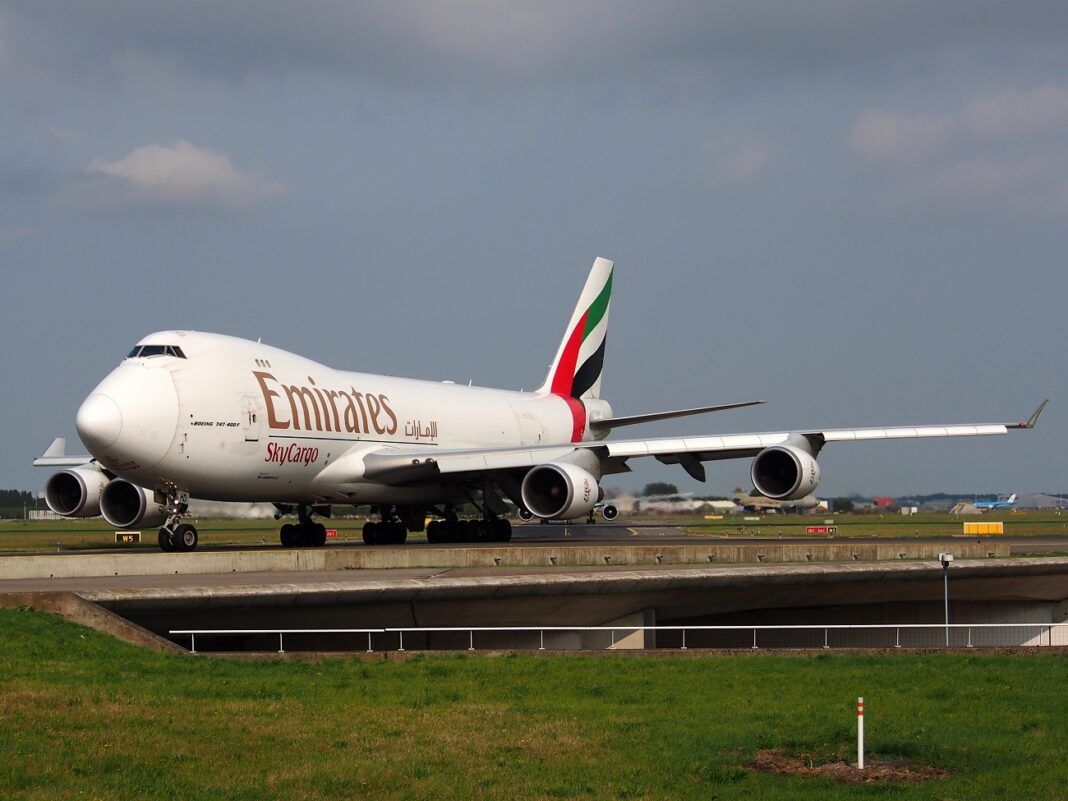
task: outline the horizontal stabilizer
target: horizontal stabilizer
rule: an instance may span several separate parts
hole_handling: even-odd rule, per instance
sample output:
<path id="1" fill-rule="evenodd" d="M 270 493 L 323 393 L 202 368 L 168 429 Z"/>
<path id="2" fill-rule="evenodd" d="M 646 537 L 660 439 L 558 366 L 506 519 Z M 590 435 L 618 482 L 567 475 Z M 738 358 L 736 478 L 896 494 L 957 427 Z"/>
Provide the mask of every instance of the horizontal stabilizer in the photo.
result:
<path id="1" fill-rule="evenodd" d="M 762 404 L 762 400 L 716 405 L 629 416 L 622 416 L 590 421 L 589 427 L 593 430 L 609 430 L 614 428 L 638 424 L 726 410 L 740 408 Z"/>
<path id="2" fill-rule="evenodd" d="M 45 466 L 52 467 L 75 466 L 86 464 L 92 460 L 91 455 L 80 455 L 70 456 L 66 455 L 66 440 L 62 437 L 57 437 L 40 457 L 33 461 L 33 466 Z"/>

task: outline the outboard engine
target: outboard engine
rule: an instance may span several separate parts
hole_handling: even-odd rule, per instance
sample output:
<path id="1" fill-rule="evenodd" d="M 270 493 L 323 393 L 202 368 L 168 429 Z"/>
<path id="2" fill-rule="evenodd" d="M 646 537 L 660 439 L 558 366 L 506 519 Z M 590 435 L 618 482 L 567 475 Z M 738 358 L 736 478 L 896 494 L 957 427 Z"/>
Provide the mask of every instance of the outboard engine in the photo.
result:
<path id="1" fill-rule="evenodd" d="M 50 510 L 63 517 L 94 517 L 100 515 L 101 494 L 109 481 L 108 476 L 98 468 L 91 466 L 81 466 L 60 471 L 49 478 L 45 488 L 45 500 Z"/>
<path id="2" fill-rule="evenodd" d="M 781 445 L 766 448 L 755 457 L 751 469 L 751 477 L 753 485 L 762 495 L 774 500 L 796 500 L 811 494 L 819 484 L 821 477 L 821 471 L 814 457 L 804 449 L 795 445 Z"/>

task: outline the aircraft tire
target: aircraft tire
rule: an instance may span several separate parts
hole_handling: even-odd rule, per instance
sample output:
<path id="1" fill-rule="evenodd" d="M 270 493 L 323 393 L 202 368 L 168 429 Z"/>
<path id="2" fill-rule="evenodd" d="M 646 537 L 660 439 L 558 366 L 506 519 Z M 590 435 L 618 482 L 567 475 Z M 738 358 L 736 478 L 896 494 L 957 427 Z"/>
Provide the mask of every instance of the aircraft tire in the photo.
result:
<path id="1" fill-rule="evenodd" d="M 428 544 L 436 544 L 442 542 L 441 535 L 441 528 L 443 524 L 440 521 L 434 520 L 426 525 L 426 537 Z"/>
<path id="2" fill-rule="evenodd" d="M 313 524 L 311 528 L 312 538 L 311 536 L 312 544 L 316 547 L 324 547 L 326 543 L 326 528 L 324 524 L 319 523 L 317 524 Z"/>
<path id="3" fill-rule="evenodd" d="M 164 527 L 159 529 L 158 539 L 158 543 L 161 550 L 165 552 L 172 552 L 174 549 L 171 540 L 172 531 Z"/>
<path id="4" fill-rule="evenodd" d="M 182 524 L 177 527 L 170 539 L 175 551 L 190 552 L 196 549 L 199 539 L 197 530 L 193 525 L 187 524 Z"/>
<path id="5" fill-rule="evenodd" d="M 298 545 L 298 540 L 296 526 L 289 524 L 284 524 L 280 530 L 280 541 L 283 547 L 290 548 L 294 547 Z"/>
<path id="6" fill-rule="evenodd" d="M 509 521 L 503 518 L 493 521 L 492 536 L 490 541 L 499 542 L 508 542 L 511 540 L 512 528 Z"/>
<path id="7" fill-rule="evenodd" d="M 474 520 L 465 520 L 460 522 L 459 537 L 456 542 L 465 543 L 470 543 L 478 541 L 479 537 L 479 522 Z"/>
<path id="8" fill-rule="evenodd" d="M 408 531 L 404 523 L 391 523 L 390 530 L 389 544 L 402 545 L 406 543 Z"/>
<path id="9" fill-rule="evenodd" d="M 379 539 L 378 534 L 379 528 L 379 524 L 372 521 L 365 522 L 362 533 L 363 542 L 367 545 L 374 545 L 379 544 Z"/>

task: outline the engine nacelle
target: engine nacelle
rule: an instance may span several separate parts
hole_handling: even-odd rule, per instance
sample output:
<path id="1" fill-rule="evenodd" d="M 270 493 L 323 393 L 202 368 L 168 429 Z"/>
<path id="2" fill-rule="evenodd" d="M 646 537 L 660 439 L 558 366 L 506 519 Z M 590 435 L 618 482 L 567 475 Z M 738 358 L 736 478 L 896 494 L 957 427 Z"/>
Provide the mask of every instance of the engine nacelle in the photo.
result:
<path id="1" fill-rule="evenodd" d="M 101 512 L 109 524 L 121 529 L 140 527 L 152 528 L 162 524 L 166 516 L 155 502 L 153 492 L 123 479 L 116 479 L 108 483 L 101 494 L 100 503 Z"/>
<path id="2" fill-rule="evenodd" d="M 45 500 L 50 510 L 63 517 L 94 517 L 100 515 L 100 502 L 102 493 L 110 479 L 98 468 L 86 466 L 62 470 L 50 477 L 45 486 Z"/>
<path id="3" fill-rule="evenodd" d="M 618 516 L 619 512 L 617 507 L 613 504 L 607 503 L 601 507 L 601 513 L 604 519 L 608 521 L 615 520 Z"/>
<path id="4" fill-rule="evenodd" d="M 753 485 L 762 495 L 774 500 L 795 500 L 805 497 L 815 490 L 821 480 L 821 471 L 814 457 L 803 449 L 790 445 L 767 447 L 755 457 L 751 469 L 751 477 Z"/>
<path id="5" fill-rule="evenodd" d="M 536 516 L 546 519 L 571 519 L 587 516 L 599 501 L 602 491 L 593 475 L 576 464 L 552 462 L 537 466 L 528 472 L 522 483 L 521 495 L 524 506 Z"/>

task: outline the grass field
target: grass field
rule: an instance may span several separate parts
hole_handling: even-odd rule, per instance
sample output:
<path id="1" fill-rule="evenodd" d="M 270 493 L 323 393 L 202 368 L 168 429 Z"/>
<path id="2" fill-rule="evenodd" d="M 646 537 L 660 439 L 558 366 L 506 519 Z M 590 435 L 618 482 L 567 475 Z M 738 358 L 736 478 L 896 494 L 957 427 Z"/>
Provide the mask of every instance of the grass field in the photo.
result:
<path id="1" fill-rule="evenodd" d="M 114 542 L 114 529 L 101 519 L 74 519 L 53 521 L 0 520 L 0 551 L 46 551 L 117 547 Z M 740 516 L 728 516 L 721 520 L 706 520 L 700 517 L 647 515 L 628 519 L 626 523 L 682 526 L 684 532 L 699 537 L 805 536 L 806 526 L 819 525 L 833 516 L 793 515 L 769 515 L 756 522 L 743 520 Z M 962 520 L 979 520 L 975 517 L 955 518 L 947 514 L 927 513 L 909 517 L 890 515 L 833 515 L 840 536 L 865 537 L 923 537 L 946 536 L 962 533 Z M 191 519 L 197 525 L 202 545 L 249 544 L 277 544 L 279 523 L 270 519 Z M 982 520 L 1002 520 L 1008 535 L 1068 535 L 1068 515 L 1055 512 L 1031 512 L 983 516 Z M 338 541 L 360 541 L 364 518 L 329 520 L 328 527 L 338 529 Z M 144 548 L 156 548 L 156 529 L 142 531 Z M 422 535 L 412 534 L 412 540 L 422 539 Z"/>
<path id="2" fill-rule="evenodd" d="M 956 517 L 947 513 L 928 512 L 910 516 L 866 514 L 834 515 L 766 515 L 758 521 L 746 521 L 743 516 L 728 516 L 721 520 L 712 521 L 692 519 L 679 522 L 687 532 L 736 536 L 804 536 L 806 526 L 823 525 L 825 520 L 832 520 L 838 536 L 859 537 L 941 537 L 962 534 L 964 522 L 1003 522 L 1006 535 L 1029 536 L 1068 535 L 1068 515 L 1053 511 L 1011 512 Z"/>
<path id="3" fill-rule="evenodd" d="M 969 655 L 667 656 L 567 657 L 438 655 L 382 662 L 336 659 L 315 662 L 235 661 L 149 653 L 42 613 L 0 609 L 0 798 L 7 799 L 556 799 L 831 799 L 863 797 L 905 799 L 1063 799 L 1068 797 L 1068 693 L 1068 661 L 1057 655 Z M 926 784 L 837 785 L 828 779 L 751 773 L 741 767 L 763 748 L 820 760 L 855 758 L 855 700 L 866 697 L 869 753 L 948 769 L 950 776 Z"/>

